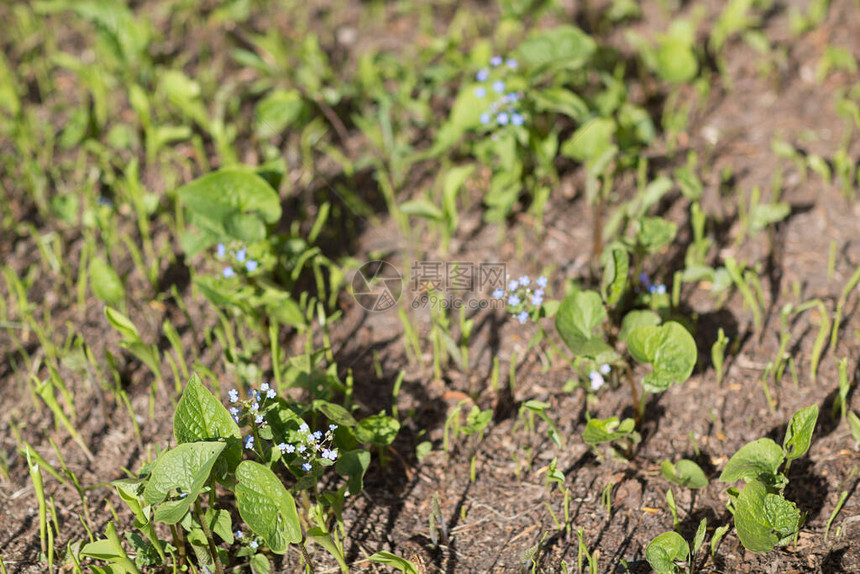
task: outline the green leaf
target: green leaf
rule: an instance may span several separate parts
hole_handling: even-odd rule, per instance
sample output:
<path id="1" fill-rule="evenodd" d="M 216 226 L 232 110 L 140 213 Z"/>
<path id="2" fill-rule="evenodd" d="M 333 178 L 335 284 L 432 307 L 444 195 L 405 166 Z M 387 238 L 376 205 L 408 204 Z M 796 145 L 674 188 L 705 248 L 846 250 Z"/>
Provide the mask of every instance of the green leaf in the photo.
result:
<path id="1" fill-rule="evenodd" d="M 126 572 L 133 574 L 139 574 L 139 571 L 132 560 L 127 555 L 122 545 L 113 522 L 108 522 L 105 533 L 108 539 L 95 541 L 88 544 L 83 547 L 80 552 L 81 556 L 112 562 Z"/>
<path id="2" fill-rule="evenodd" d="M 588 107 L 584 100 L 574 93 L 562 87 L 550 87 L 535 92 L 533 96 L 537 111 L 542 112 L 548 111 L 563 114 L 577 121 L 583 121 L 588 113 Z"/>
<path id="3" fill-rule="evenodd" d="M 188 495 L 167 506 L 170 512 L 168 516 L 156 514 L 156 520 L 172 523 L 177 522 L 193 503 L 206 482 L 216 460 L 227 445 L 220 442 L 196 442 L 183 444 L 161 454 L 153 464 L 149 481 L 144 490 L 144 500 L 148 506 L 155 505 L 165 500 L 171 491 Z"/>
<path id="4" fill-rule="evenodd" d="M 673 222 L 665 220 L 659 217 L 643 217 L 635 222 L 636 233 L 635 236 L 636 244 L 647 253 L 655 253 L 670 245 L 673 241 L 677 232 L 677 225 Z"/>
<path id="5" fill-rule="evenodd" d="M 770 492 L 764 483 L 754 479 L 740 492 L 735 503 L 735 524 L 738 536 L 745 548 L 758 553 L 770 551 L 775 545 L 786 542 L 792 538 L 799 527 L 801 515 L 795 504 L 785 499 L 782 495 Z"/>
<path id="6" fill-rule="evenodd" d="M 268 558 L 263 554 L 257 554 L 251 556 L 250 563 L 252 574 L 269 574 L 271 571 L 271 566 Z"/>
<path id="7" fill-rule="evenodd" d="M 127 341 L 133 341 L 140 342 L 141 340 L 137 329 L 130 319 L 118 311 L 110 307 L 105 307 L 105 316 L 111 324 L 122 336 Z"/>
<path id="8" fill-rule="evenodd" d="M 701 548 L 702 548 L 707 531 L 707 518 L 702 518 L 697 529 L 696 533 L 694 537 L 692 548 L 692 557 L 695 558 Z"/>
<path id="9" fill-rule="evenodd" d="M 391 444 L 394 440 L 400 429 L 400 423 L 396 420 L 381 413 L 361 420 L 355 430 L 356 438 L 363 443 L 368 443 L 378 447 L 383 447 Z"/>
<path id="10" fill-rule="evenodd" d="M 255 110 L 256 131 L 259 138 L 266 139 L 283 132 L 294 124 L 304 120 L 308 113 L 307 107 L 298 90 L 275 90 L 260 101 Z"/>
<path id="11" fill-rule="evenodd" d="M 656 55 L 657 72 L 662 79 L 674 83 L 685 83 L 695 78 L 698 71 L 698 62 L 692 47 L 687 43 L 679 39 L 669 37 L 660 42 Z"/>
<path id="12" fill-rule="evenodd" d="M 417 566 L 412 562 L 394 554 L 386 551 L 379 551 L 368 557 L 368 560 L 378 563 L 394 567 L 404 574 L 418 574 L 419 572 Z"/>
<path id="13" fill-rule="evenodd" d="M 363 478 L 371 462 L 371 455 L 367 450 L 360 449 L 340 452 L 335 467 L 338 474 L 348 478 L 348 487 L 351 495 L 357 494 L 363 490 Z"/>
<path id="14" fill-rule="evenodd" d="M 749 215 L 750 224 L 750 228 L 754 233 L 763 230 L 769 225 L 779 222 L 786 218 L 791 213 L 791 208 L 788 203 L 782 202 L 781 203 L 765 204 L 760 204 L 753 207 Z"/>
<path id="15" fill-rule="evenodd" d="M 240 516 L 252 531 L 263 539 L 272 551 L 277 554 L 285 554 L 290 543 L 300 543 L 302 539 L 300 523 L 294 500 L 275 474 L 265 466 L 251 461 L 243 461 L 236 470 L 237 484 L 235 494 Z"/>
<path id="16" fill-rule="evenodd" d="M 425 198 L 418 198 L 418 199 L 407 201 L 400 205 L 399 209 L 402 213 L 431 220 L 440 221 L 444 220 L 444 215 L 443 211 L 429 200 Z"/>
<path id="17" fill-rule="evenodd" d="M 614 416 L 606 419 L 590 419 L 587 423 L 582 436 L 585 443 L 592 446 L 620 439 L 630 435 L 634 432 L 635 426 L 635 422 L 631 417 L 619 422 L 619 418 Z"/>
<path id="18" fill-rule="evenodd" d="M 241 431 L 224 406 L 206 388 L 196 374 L 192 374 L 177 405 L 174 415 L 174 436 L 178 444 L 202 441 L 226 439 L 227 445 L 225 456 L 230 464 L 231 469 L 238 465 L 242 456 Z"/>
<path id="19" fill-rule="evenodd" d="M 645 390 L 649 392 L 662 392 L 673 384 L 683 383 L 690 377 L 697 361 L 697 349 L 694 339 L 680 323 L 670 321 L 664 325 L 639 327 L 631 331 L 627 338 L 628 349 L 635 360 L 653 365 L 653 372 L 646 376 L 642 383 Z"/>
<path id="20" fill-rule="evenodd" d="M 804 455 L 809 449 L 816 424 L 818 415 L 818 405 L 812 405 L 812 406 L 801 409 L 794 414 L 788 426 L 783 444 L 785 455 L 788 460 L 794 460 Z"/>
<path id="21" fill-rule="evenodd" d="M 195 241 L 193 255 L 198 251 L 225 239 L 233 239 L 246 243 L 252 243 L 265 238 L 266 226 L 276 223 L 281 217 L 281 207 L 278 195 L 262 177 L 244 166 L 224 169 L 204 176 L 184 186 L 176 192 L 187 209 L 189 221 L 199 229 L 205 241 Z"/>
<path id="22" fill-rule="evenodd" d="M 555 324 L 561 338 L 574 354 L 594 358 L 598 355 L 612 349 L 602 340 L 602 334 L 595 335 L 594 331 L 600 327 L 607 317 L 607 313 L 599 294 L 593 291 L 578 291 L 565 298 L 561 304 L 555 317 Z"/>
<path id="23" fill-rule="evenodd" d="M 605 300 L 608 305 L 614 305 L 620 300 L 624 293 L 627 283 L 627 279 L 629 267 L 629 261 L 627 252 L 622 249 L 617 248 L 610 251 L 604 252 L 604 267 L 601 288 Z"/>
<path id="24" fill-rule="evenodd" d="M 561 25 L 548 30 L 534 33 L 519 46 L 515 52 L 515 57 L 524 67 L 534 69 L 563 69 L 572 70 L 581 68 L 587 64 L 596 50 L 596 43 L 590 36 L 578 28 L 570 25 Z"/>
<path id="25" fill-rule="evenodd" d="M 646 559 L 653 569 L 659 574 L 676 572 L 678 568 L 674 562 L 686 562 L 690 553 L 689 545 L 677 532 L 666 532 L 653 539 L 649 544 L 646 550 Z"/>
<path id="26" fill-rule="evenodd" d="M 660 324 L 661 320 L 660 316 L 655 312 L 648 310 L 633 310 L 626 314 L 622 320 L 621 328 L 618 337 L 619 341 L 625 342 L 632 331 L 640 327 L 652 326 L 656 326 Z"/>
<path id="27" fill-rule="evenodd" d="M 697 489 L 702 488 L 708 485 L 708 480 L 704 472 L 699 465 L 693 461 L 686 459 L 681 459 L 674 465 L 669 461 L 662 462 L 662 472 L 665 479 L 670 482 L 692 489 Z"/>
<path id="28" fill-rule="evenodd" d="M 312 409 L 323 414 L 328 420 L 342 426 L 354 427 L 357 423 L 353 416 L 345 409 L 340 405 L 322 400 L 315 400 L 312 404 Z"/>
<path id="29" fill-rule="evenodd" d="M 229 511 L 222 509 L 209 508 L 205 514 L 205 519 L 208 523 L 210 530 L 216 534 L 228 544 L 233 544 L 234 540 L 232 525 L 232 520 Z"/>
<path id="30" fill-rule="evenodd" d="M 584 163 L 598 158 L 611 149 L 613 145 L 612 141 L 616 130 L 616 125 L 613 120 L 605 118 L 594 118 L 579 127 L 569 139 L 563 143 L 560 150 L 562 155 Z"/>
<path id="31" fill-rule="evenodd" d="M 770 482 L 776 475 L 779 467 L 783 461 L 783 450 L 772 440 L 768 438 L 762 438 L 746 444 L 733 455 L 727 463 L 720 477 L 720 482 L 732 482 L 742 479 L 748 482 L 764 477 Z"/>
<path id="32" fill-rule="evenodd" d="M 122 301 L 125 295 L 125 289 L 117 273 L 100 257 L 94 257 L 91 261 L 89 267 L 89 271 L 91 286 L 94 295 L 99 299 L 109 305 L 116 305 Z"/>
<path id="33" fill-rule="evenodd" d="M 856 442 L 860 443 L 860 418 L 852 411 L 848 411 L 847 416 L 852 437 Z"/>

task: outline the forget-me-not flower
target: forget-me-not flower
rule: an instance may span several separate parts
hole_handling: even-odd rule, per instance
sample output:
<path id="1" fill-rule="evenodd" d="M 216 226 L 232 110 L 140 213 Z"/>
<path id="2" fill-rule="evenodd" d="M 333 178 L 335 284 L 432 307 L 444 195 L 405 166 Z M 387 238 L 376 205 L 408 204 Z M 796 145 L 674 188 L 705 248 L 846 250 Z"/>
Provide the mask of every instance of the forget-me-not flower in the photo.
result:
<path id="1" fill-rule="evenodd" d="M 511 294 L 508 299 L 508 305 L 513 306 L 519 305 L 521 301 L 518 295 L 514 294 Z"/>
<path id="2" fill-rule="evenodd" d="M 475 96 L 481 99 L 485 98 L 487 93 L 485 87 L 483 86 L 479 86 L 475 88 L 474 92 Z"/>
<path id="3" fill-rule="evenodd" d="M 537 285 L 542 288 L 546 287 L 548 282 L 546 277 L 542 276 L 540 276 L 536 281 Z"/>
<path id="4" fill-rule="evenodd" d="M 497 299 L 501 299 L 504 295 L 504 290 L 500 288 L 498 288 L 494 290 L 492 294 L 493 298 Z"/>
<path id="5" fill-rule="evenodd" d="M 592 390 L 595 391 L 599 390 L 604 384 L 605 380 L 602 374 L 597 371 L 592 371 L 589 373 L 590 385 Z"/>
<path id="6" fill-rule="evenodd" d="M 226 248 L 224 244 L 220 242 L 217 246 L 216 253 L 218 258 L 223 258 L 226 254 Z"/>
<path id="7" fill-rule="evenodd" d="M 526 275 L 524 275 L 520 277 L 518 281 L 519 285 L 523 287 L 527 287 L 530 283 L 530 278 Z"/>
<path id="8" fill-rule="evenodd" d="M 522 324 L 526 322 L 528 319 L 528 313 L 525 311 L 521 311 L 520 313 L 516 315 L 517 320 Z"/>
<path id="9" fill-rule="evenodd" d="M 246 257 L 246 251 L 243 247 L 243 249 L 241 249 L 235 253 L 236 260 L 240 262 L 240 263 L 245 261 Z"/>
<path id="10" fill-rule="evenodd" d="M 498 93 L 503 93 L 505 90 L 505 86 L 506 88 L 504 81 L 500 80 L 498 80 L 493 83 L 492 87 L 494 91 Z"/>
<path id="11" fill-rule="evenodd" d="M 480 70 L 479 71 L 476 75 L 476 80 L 480 82 L 485 82 L 489 77 L 489 70 L 485 68 Z"/>
<path id="12" fill-rule="evenodd" d="M 246 438 L 245 443 L 245 448 L 248 449 L 253 449 L 254 445 L 254 436 L 250 435 Z"/>
<path id="13" fill-rule="evenodd" d="M 236 272 L 232 269 L 233 268 L 228 266 L 223 269 L 222 273 L 225 278 L 230 278 L 234 276 Z"/>
<path id="14" fill-rule="evenodd" d="M 490 60 L 491 65 L 495 67 L 501 65 L 503 61 L 503 59 L 499 56 L 493 56 Z"/>

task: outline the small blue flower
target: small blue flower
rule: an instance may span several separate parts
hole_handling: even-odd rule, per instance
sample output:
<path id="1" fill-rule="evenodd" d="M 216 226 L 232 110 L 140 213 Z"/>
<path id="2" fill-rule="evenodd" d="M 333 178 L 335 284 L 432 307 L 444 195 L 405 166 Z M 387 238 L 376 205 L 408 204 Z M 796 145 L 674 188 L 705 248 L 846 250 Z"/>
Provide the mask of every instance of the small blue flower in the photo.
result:
<path id="1" fill-rule="evenodd" d="M 534 291 L 534 295 L 542 297 L 544 296 L 544 290 L 540 288 Z"/>
<path id="2" fill-rule="evenodd" d="M 234 534 L 235 538 L 243 538 L 244 534 L 241 530 L 237 530 Z"/>
<path id="3" fill-rule="evenodd" d="M 487 112 L 481 113 L 480 120 L 483 125 L 487 125 L 491 120 L 491 115 Z"/>
<path id="4" fill-rule="evenodd" d="M 308 424 L 303 422 L 300 426 L 298 430 L 302 433 L 309 433 L 309 429 Z"/>
<path id="5" fill-rule="evenodd" d="M 258 548 L 259 544 L 256 540 L 250 543 L 249 546 L 254 549 Z"/>
<path id="6" fill-rule="evenodd" d="M 248 449 L 253 449 L 254 445 L 254 436 L 250 435 L 246 438 L 245 443 L 245 448 Z"/>
<path id="7" fill-rule="evenodd" d="M 269 390 L 270 388 L 270 386 L 268 382 L 263 382 L 261 385 L 260 390 L 261 392 L 265 392 Z"/>
<path id="8" fill-rule="evenodd" d="M 259 404 L 256 402 L 255 402 L 251 404 L 250 409 L 253 412 L 255 412 L 259 410 Z"/>
<path id="9" fill-rule="evenodd" d="M 591 390 L 596 391 L 604 385 L 605 381 L 604 377 L 600 373 L 596 371 L 590 371 L 589 375 Z"/>
<path id="10" fill-rule="evenodd" d="M 224 277 L 226 278 L 230 278 L 234 276 L 235 274 L 234 270 L 232 269 L 233 268 L 228 266 L 224 268 L 222 272 Z"/>
<path id="11" fill-rule="evenodd" d="M 222 258 L 225 256 L 226 252 L 226 248 L 224 244 L 222 243 L 218 243 L 216 253 L 218 258 Z"/>
<path id="12" fill-rule="evenodd" d="M 332 431 L 336 430 L 338 427 L 338 425 L 336 424 L 330 424 L 329 426 L 329 430 Z"/>
<path id="13" fill-rule="evenodd" d="M 297 452 L 301 453 L 305 452 L 306 448 L 305 445 L 299 445 L 297 448 Z"/>
<path id="14" fill-rule="evenodd" d="M 485 95 L 487 94 L 486 89 L 484 86 L 479 86 L 475 88 L 474 92 L 475 96 L 481 99 L 482 99 L 487 96 Z"/>
<path id="15" fill-rule="evenodd" d="M 531 297 L 531 299 L 532 305 L 536 307 L 541 305 L 543 301 L 543 296 L 536 293 Z"/>
<path id="16" fill-rule="evenodd" d="M 229 399 L 231 403 L 236 403 L 239 399 L 238 395 L 238 391 L 235 389 L 231 389 L 228 393 Z"/>
<path id="17" fill-rule="evenodd" d="M 519 286 L 519 282 L 515 280 L 511 280 L 508 285 L 508 290 L 513 291 L 517 290 Z"/>
<path id="18" fill-rule="evenodd" d="M 530 278 L 526 275 L 520 277 L 518 281 L 519 285 L 523 287 L 527 287 L 530 283 Z"/>
<path id="19" fill-rule="evenodd" d="M 644 272 L 640 273 L 639 280 L 642 285 L 647 289 L 650 288 L 651 284 L 650 279 L 647 273 L 643 271 Z"/>
<path id="20" fill-rule="evenodd" d="M 479 70 L 477 74 L 476 75 L 476 80 L 480 82 L 484 82 L 488 79 L 489 75 L 489 70 L 485 68 L 480 70 Z"/>
<path id="21" fill-rule="evenodd" d="M 501 125 L 507 125 L 509 120 L 509 115 L 505 112 L 501 112 L 503 113 L 498 114 L 497 119 L 498 123 Z"/>
<path id="22" fill-rule="evenodd" d="M 493 298 L 497 299 L 501 299 L 504 295 L 504 290 L 500 288 L 498 288 L 494 290 L 492 294 Z"/>
<path id="23" fill-rule="evenodd" d="M 600 373 L 604 375 L 609 374 L 611 370 L 611 366 L 608 364 L 606 364 L 605 363 L 601 365 L 599 369 Z"/>
<path id="24" fill-rule="evenodd" d="M 246 250 L 243 248 L 236 252 L 235 256 L 237 261 L 242 262 L 244 262 L 246 258 Z"/>
<path id="25" fill-rule="evenodd" d="M 319 440 L 322 438 L 322 434 L 321 431 L 316 431 L 313 433 L 313 437 L 317 440 Z"/>
<path id="26" fill-rule="evenodd" d="M 332 461 L 335 461 L 337 457 L 337 453 L 336 449 L 332 450 L 328 449 L 324 449 L 321 454 L 322 457 Z"/>
<path id="27" fill-rule="evenodd" d="M 516 317 L 520 324 L 524 324 L 528 319 L 528 313 L 525 311 L 523 311 L 516 315 Z"/>
<path id="28" fill-rule="evenodd" d="M 267 392 L 266 395 L 267 398 L 271 399 L 275 398 L 276 394 L 276 392 L 275 390 L 270 388 Z"/>
<path id="29" fill-rule="evenodd" d="M 511 306 L 515 306 L 519 305 L 521 301 L 518 295 L 514 294 L 511 294 L 508 299 L 508 304 Z"/>
<path id="30" fill-rule="evenodd" d="M 513 70 L 517 69 L 518 65 L 518 62 L 514 59 L 510 58 L 506 62 L 507 67 Z"/>
<path id="31" fill-rule="evenodd" d="M 238 424 L 239 423 L 239 419 L 238 415 L 232 415 L 232 419 Z"/>
<path id="32" fill-rule="evenodd" d="M 514 103 L 518 101 L 519 100 L 519 96 L 516 92 L 512 92 L 507 94 L 504 98 L 505 103 Z"/>
<path id="33" fill-rule="evenodd" d="M 249 272 L 253 272 L 257 270 L 258 266 L 258 262 L 254 260 L 248 260 L 245 265 L 247 271 Z"/>
<path id="34" fill-rule="evenodd" d="M 493 56 L 490 60 L 490 64 L 495 67 L 501 65 L 503 61 L 503 59 L 499 56 Z"/>
<path id="35" fill-rule="evenodd" d="M 542 276 L 540 276 L 536 281 L 537 285 L 542 288 L 546 287 L 548 282 L 546 277 Z"/>
<path id="36" fill-rule="evenodd" d="M 311 470 L 312 468 L 311 464 L 307 462 L 306 462 L 302 465 L 301 469 L 307 472 Z"/>
<path id="37" fill-rule="evenodd" d="M 261 414 L 260 414 L 256 416 L 255 420 L 255 424 L 260 425 L 264 422 L 264 416 Z"/>
<path id="38" fill-rule="evenodd" d="M 230 414 L 233 415 L 238 415 L 239 413 L 239 409 L 235 407 L 231 407 L 229 410 Z"/>
<path id="39" fill-rule="evenodd" d="M 666 286 L 663 284 L 661 284 L 657 286 L 657 293 L 660 294 L 665 294 L 666 292 Z"/>
<path id="40" fill-rule="evenodd" d="M 512 116 L 511 120 L 512 124 L 516 126 L 520 126 L 524 124 L 524 118 L 521 114 L 515 113 Z"/>
<path id="41" fill-rule="evenodd" d="M 505 90 L 505 85 L 504 81 L 500 80 L 498 80 L 493 83 L 492 88 L 495 92 L 499 93 L 503 93 Z"/>

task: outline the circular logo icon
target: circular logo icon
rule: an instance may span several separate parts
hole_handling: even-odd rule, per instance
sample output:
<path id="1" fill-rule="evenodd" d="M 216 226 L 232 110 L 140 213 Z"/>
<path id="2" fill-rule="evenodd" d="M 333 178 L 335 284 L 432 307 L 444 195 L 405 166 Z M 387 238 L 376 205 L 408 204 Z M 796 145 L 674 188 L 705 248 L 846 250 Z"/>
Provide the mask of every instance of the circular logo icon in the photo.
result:
<path id="1" fill-rule="evenodd" d="M 396 267 L 385 261 L 376 260 L 367 262 L 360 267 L 353 277 L 352 282 L 353 294 L 358 304 L 365 309 L 372 312 L 381 312 L 392 308 L 398 301 L 402 292 L 402 278 Z"/>

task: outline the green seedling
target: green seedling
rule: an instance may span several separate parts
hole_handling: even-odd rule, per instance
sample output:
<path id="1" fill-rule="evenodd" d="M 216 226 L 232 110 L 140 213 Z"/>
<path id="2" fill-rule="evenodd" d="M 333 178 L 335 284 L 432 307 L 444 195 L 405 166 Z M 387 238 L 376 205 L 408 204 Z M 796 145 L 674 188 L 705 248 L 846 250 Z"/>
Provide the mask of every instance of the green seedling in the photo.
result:
<path id="1" fill-rule="evenodd" d="M 661 468 L 663 476 L 666 480 L 680 486 L 692 489 L 699 489 L 707 486 L 708 480 L 700 466 L 691 460 L 682 459 L 673 465 L 670 461 L 663 461 Z"/>
<path id="2" fill-rule="evenodd" d="M 711 357 L 715 370 L 717 383 L 721 384 L 724 374 L 723 368 L 724 366 L 725 351 L 730 340 L 726 337 L 723 329 L 719 327 L 717 339 L 712 346 L 711 351 Z"/>
<path id="3" fill-rule="evenodd" d="M 683 571 L 685 564 L 687 574 L 695 574 L 695 559 L 703 545 L 707 530 L 707 519 L 702 518 L 693 539 L 692 549 L 685 539 L 676 532 L 669 532 L 659 535 L 651 541 L 646 549 L 646 559 L 657 574 L 669 574 Z"/>
<path id="4" fill-rule="evenodd" d="M 321 546 L 337 560 L 342 571 L 348 570 L 344 560 L 340 511 L 346 491 L 359 493 L 370 458 L 368 451 L 355 447 L 363 442 L 381 448 L 391 443 L 400 425 L 382 414 L 357 422 L 343 407 L 320 400 L 303 407 L 277 398 L 274 390 L 266 384 L 247 401 L 239 401 L 235 390 L 230 393 L 237 414 L 230 414 L 193 374 L 174 412 L 174 437 L 178 446 L 160 453 L 138 476 L 113 483 L 135 516 L 135 526 L 143 536 L 129 535 L 139 555 L 149 556 L 147 565 L 162 563 L 176 567 L 193 559 L 197 566 L 224 573 L 232 561 L 246 559 L 256 572 L 268 566 L 267 558 L 256 549 L 264 545 L 274 554 L 283 554 L 294 544 L 309 563 L 305 545 L 312 542 Z M 234 533 L 229 512 L 219 507 L 215 484 L 232 491 L 240 516 L 250 531 L 250 546 L 245 546 L 232 558 L 219 542 L 230 544 L 245 534 Z M 108 538 L 84 546 L 81 555 L 113 562 L 132 572 L 117 534 L 109 525 Z M 333 493 L 321 493 L 318 488 L 320 474 L 330 466 L 348 481 Z M 326 434 L 313 434 L 301 414 L 334 420 Z M 169 544 L 159 538 L 155 526 L 158 522 L 169 525 L 173 538 Z M 297 482 L 292 493 L 286 489 L 277 470 L 290 472 Z M 252 430 L 244 440 L 238 421 Z M 243 451 L 257 460 L 243 460 Z M 334 530 L 330 526 L 330 516 L 337 521 Z M 316 502 L 311 502 L 308 492 L 313 492 Z"/>
<path id="5" fill-rule="evenodd" d="M 767 437 L 748 443 L 733 455 L 726 465 L 720 477 L 722 482 L 733 482 L 742 479 L 748 484 L 739 491 L 733 487 L 729 489 L 729 509 L 734 515 L 739 538 L 746 548 L 754 552 L 768 552 L 776 545 L 786 544 L 794 538 L 799 529 L 802 520 L 801 513 L 793 503 L 785 499 L 782 493 L 787 483 L 786 473 L 792 461 L 804 455 L 809 449 L 818 414 L 818 407 L 814 405 L 796 412 L 788 426 L 782 447 Z M 779 470 L 784 461 L 785 469 Z"/>

